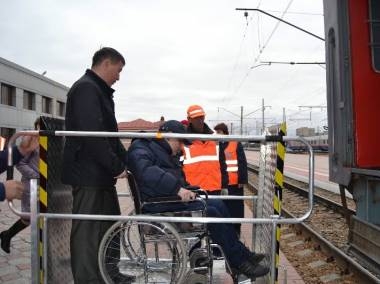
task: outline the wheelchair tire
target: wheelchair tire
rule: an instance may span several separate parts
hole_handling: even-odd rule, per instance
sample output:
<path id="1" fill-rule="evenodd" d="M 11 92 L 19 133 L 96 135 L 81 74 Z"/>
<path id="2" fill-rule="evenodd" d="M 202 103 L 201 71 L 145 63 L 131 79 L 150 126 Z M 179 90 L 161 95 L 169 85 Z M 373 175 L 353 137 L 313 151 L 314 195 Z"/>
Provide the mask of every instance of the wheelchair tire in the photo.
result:
<path id="1" fill-rule="evenodd" d="M 206 284 L 208 283 L 208 279 L 207 275 L 203 274 L 200 274 L 193 271 L 189 271 L 186 276 L 185 281 L 184 283 L 189 284 Z"/>
<path id="2" fill-rule="evenodd" d="M 209 264 L 211 260 L 209 256 L 208 252 L 206 248 L 195 248 L 191 253 L 189 257 L 190 265 L 191 268 L 199 267 L 203 267 L 204 266 L 209 267 Z"/>
<path id="3" fill-rule="evenodd" d="M 103 238 L 99 247 L 98 258 L 99 270 L 106 284 L 112 284 L 118 281 L 122 277 L 128 275 L 135 277 L 136 279 L 134 283 L 150 283 L 154 282 L 173 283 L 183 283 L 183 279 L 186 273 L 187 257 L 186 251 L 183 242 L 177 232 L 171 224 L 165 223 L 146 222 L 138 221 L 121 221 L 116 223 L 108 229 Z"/>

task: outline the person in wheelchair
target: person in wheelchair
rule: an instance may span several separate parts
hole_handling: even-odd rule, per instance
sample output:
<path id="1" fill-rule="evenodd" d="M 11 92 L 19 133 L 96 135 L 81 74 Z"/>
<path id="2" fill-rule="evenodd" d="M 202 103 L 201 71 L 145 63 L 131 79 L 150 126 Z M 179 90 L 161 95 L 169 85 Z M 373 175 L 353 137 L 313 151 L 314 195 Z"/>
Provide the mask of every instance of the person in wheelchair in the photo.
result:
<path id="1" fill-rule="evenodd" d="M 144 213 L 157 213 L 171 211 L 193 211 L 198 210 L 201 205 L 200 202 L 189 202 L 195 199 L 196 194 L 190 190 L 186 189 L 186 182 L 179 162 L 177 153 L 181 151 L 182 143 L 189 143 L 180 139 L 169 138 L 171 139 L 135 139 L 129 148 L 127 158 L 127 166 L 134 176 L 143 201 L 147 201 L 151 198 L 166 197 L 178 195 L 182 202 L 159 204 L 153 204 L 148 206 L 144 206 Z M 230 265 L 236 274 L 243 274 L 252 279 L 263 276 L 269 272 L 269 268 L 258 263 L 264 259 L 264 255 L 252 253 L 244 244 L 240 242 L 232 224 L 224 223 L 211 223 L 207 225 L 212 241 L 220 245 Z M 229 217 L 228 210 L 222 200 L 211 199 L 207 201 L 207 216 L 223 218 Z M 186 133 L 184 126 L 180 122 L 173 120 L 169 120 L 159 127 L 161 132 Z"/>

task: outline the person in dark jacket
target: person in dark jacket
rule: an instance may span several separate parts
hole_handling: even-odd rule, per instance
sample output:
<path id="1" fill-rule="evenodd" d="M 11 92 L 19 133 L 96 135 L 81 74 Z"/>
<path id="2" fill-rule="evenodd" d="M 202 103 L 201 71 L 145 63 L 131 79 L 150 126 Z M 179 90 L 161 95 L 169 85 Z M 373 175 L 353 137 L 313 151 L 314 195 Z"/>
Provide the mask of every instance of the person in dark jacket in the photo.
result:
<path id="1" fill-rule="evenodd" d="M 72 185 L 73 205 L 72 213 L 75 214 L 120 215 L 120 208 L 115 186 L 117 178 L 122 178 L 126 176 L 124 161 L 126 151 L 118 138 L 98 137 L 67 137 L 64 149 L 63 160 L 62 183 Z M 93 56 L 91 69 L 86 70 L 85 74 L 77 81 L 73 85 L 69 91 L 67 97 L 65 124 L 67 131 L 97 131 L 118 132 L 117 123 L 115 116 L 113 96 L 114 90 L 110 87 L 118 80 L 125 63 L 123 56 L 113 48 L 105 47 L 97 51 Z M 99 271 L 97 258 L 99 245 L 104 234 L 114 222 L 97 221 L 73 220 L 70 240 L 72 273 L 75 283 L 104 283 Z M 135 277 L 120 273 L 115 261 L 114 266 L 115 275 L 114 282 L 119 283 L 131 283 Z M 119 255 L 115 254 L 115 259 L 119 259 Z"/>
<path id="2" fill-rule="evenodd" d="M 221 148 L 220 150 L 225 153 L 225 155 L 227 166 L 227 171 L 229 179 L 228 186 L 228 195 L 244 196 L 244 185 L 248 183 L 248 179 L 247 162 L 244 150 L 241 142 L 233 141 L 228 142 L 220 142 Z M 231 217 L 238 218 L 244 218 L 244 200 L 224 200 L 225 203 L 229 210 Z M 224 123 L 219 123 L 213 128 L 218 134 L 225 135 L 229 135 L 228 126 Z M 240 237 L 241 229 L 241 224 L 234 224 L 235 230 Z"/>
<path id="3" fill-rule="evenodd" d="M 131 145 L 128 151 L 128 167 L 135 177 L 143 201 L 153 197 L 175 196 L 178 195 L 183 202 L 166 204 L 153 204 L 148 206 L 144 206 L 144 213 L 158 213 L 168 211 L 175 211 L 184 210 L 188 211 L 197 210 L 200 206 L 195 202 L 187 202 L 195 199 L 195 193 L 185 188 L 186 184 L 179 162 L 176 158 L 179 151 L 181 151 L 182 143 L 180 139 L 154 139 L 150 140 L 144 139 L 136 139 Z M 216 224 L 208 224 L 208 229 L 210 233 L 212 240 L 221 246 L 230 264 L 239 273 L 251 278 L 259 277 L 268 273 L 269 269 L 258 263 L 264 258 L 264 255 L 251 253 L 239 240 L 232 225 L 225 223 L 218 223 Z M 226 218 L 229 217 L 228 211 L 224 204 L 221 200 L 207 200 L 207 216 L 212 217 Z M 171 120 L 164 123 L 160 128 L 160 132 L 185 133 L 185 127 L 178 121 Z"/>
<path id="4" fill-rule="evenodd" d="M 19 146 L 15 146 L 12 148 L 13 164 L 17 164 L 24 156 L 26 156 L 37 148 L 39 144 L 38 137 L 26 136 L 22 138 L 22 140 Z M 22 183 L 18 181 L 14 180 L 8 180 L 4 182 L 0 182 L 0 201 L 17 199 L 21 199 L 24 188 Z M 7 166 L 8 150 L 0 151 L 0 173 L 2 173 L 6 170 Z"/>

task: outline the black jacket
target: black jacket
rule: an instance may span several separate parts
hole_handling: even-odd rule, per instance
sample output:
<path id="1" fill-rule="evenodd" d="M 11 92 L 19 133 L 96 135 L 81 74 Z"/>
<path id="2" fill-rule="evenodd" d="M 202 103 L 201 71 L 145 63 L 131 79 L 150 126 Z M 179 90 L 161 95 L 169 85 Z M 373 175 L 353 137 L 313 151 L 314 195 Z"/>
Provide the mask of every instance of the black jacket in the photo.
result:
<path id="1" fill-rule="evenodd" d="M 7 149 L 3 151 L 0 151 L 0 173 L 3 173 L 7 168 L 7 163 L 8 153 Z M 14 146 L 13 149 L 12 154 L 13 152 L 13 164 L 17 164 L 23 157 L 16 146 Z M 0 201 L 3 201 L 5 198 L 5 189 L 4 184 L 0 182 Z"/>
<path id="2" fill-rule="evenodd" d="M 67 137 L 64 149 L 62 180 L 64 184 L 87 186 L 113 186 L 116 182 L 115 177 L 124 171 L 125 166 L 124 161 L 126 151 L 118 138 L 105 138 Z M 67 98 L 65 125 L 67 131 L 99 131 L 118 132 L 114 109 L 113 94 L 114 90 L 107 85 L 104 81 L 91 70 L 87 70 L 85 74 L 78 81 L 74 83 L 68 93 Z"/>
<path id="3" fill-rule="evenodd" d="M 136 180 L 139 189 L 141 193 L 142 200 L 145 201 L 149 198 L 155 197 L 174 196 L 178 194 L 180 187 L 185 185 L 181 168 L 177 157 L 172 155 L 171 149 L 168 143 L 164 140 L 158 140 L 136 139 L 131 145 L 128 150 L 128 159 L 127 165 L 129 169 L 133 174 Z"/>

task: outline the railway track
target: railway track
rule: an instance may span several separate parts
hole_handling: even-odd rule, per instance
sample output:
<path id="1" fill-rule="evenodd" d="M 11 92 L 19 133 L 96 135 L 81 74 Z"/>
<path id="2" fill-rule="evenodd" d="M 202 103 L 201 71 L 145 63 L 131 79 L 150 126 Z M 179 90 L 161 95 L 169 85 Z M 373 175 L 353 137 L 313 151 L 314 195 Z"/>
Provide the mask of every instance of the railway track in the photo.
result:
<path id="1" fill-rule="evenodd" d="M 355 214 L 355 203 L 351 200 L 348 201 L 348 210 L 341 205 L 339 196 L 323 190 L 317 190 L 314 196 L 314 207 L 312 215 L 306 222 L 294 225 L 283 225 L 281 229 L 281 249 L 297 270 L 302 276 L 306 283 L 380 283 L 380 278 L 379 271 L 374 270 L 370 272 L 360 264 L 365 261 L 352 256 L 347 253 L 347 243 L 349 230 L 344 213 Z M 307 185 L 297 181 L 287 179 L 284 183 L 282 210 L 282 215 L 293 218 L 303 215 L 307 207 Z M 249 164 L 250 186 L 251 190 L 256 190 L 258 182 L 258 167 Z"/>

